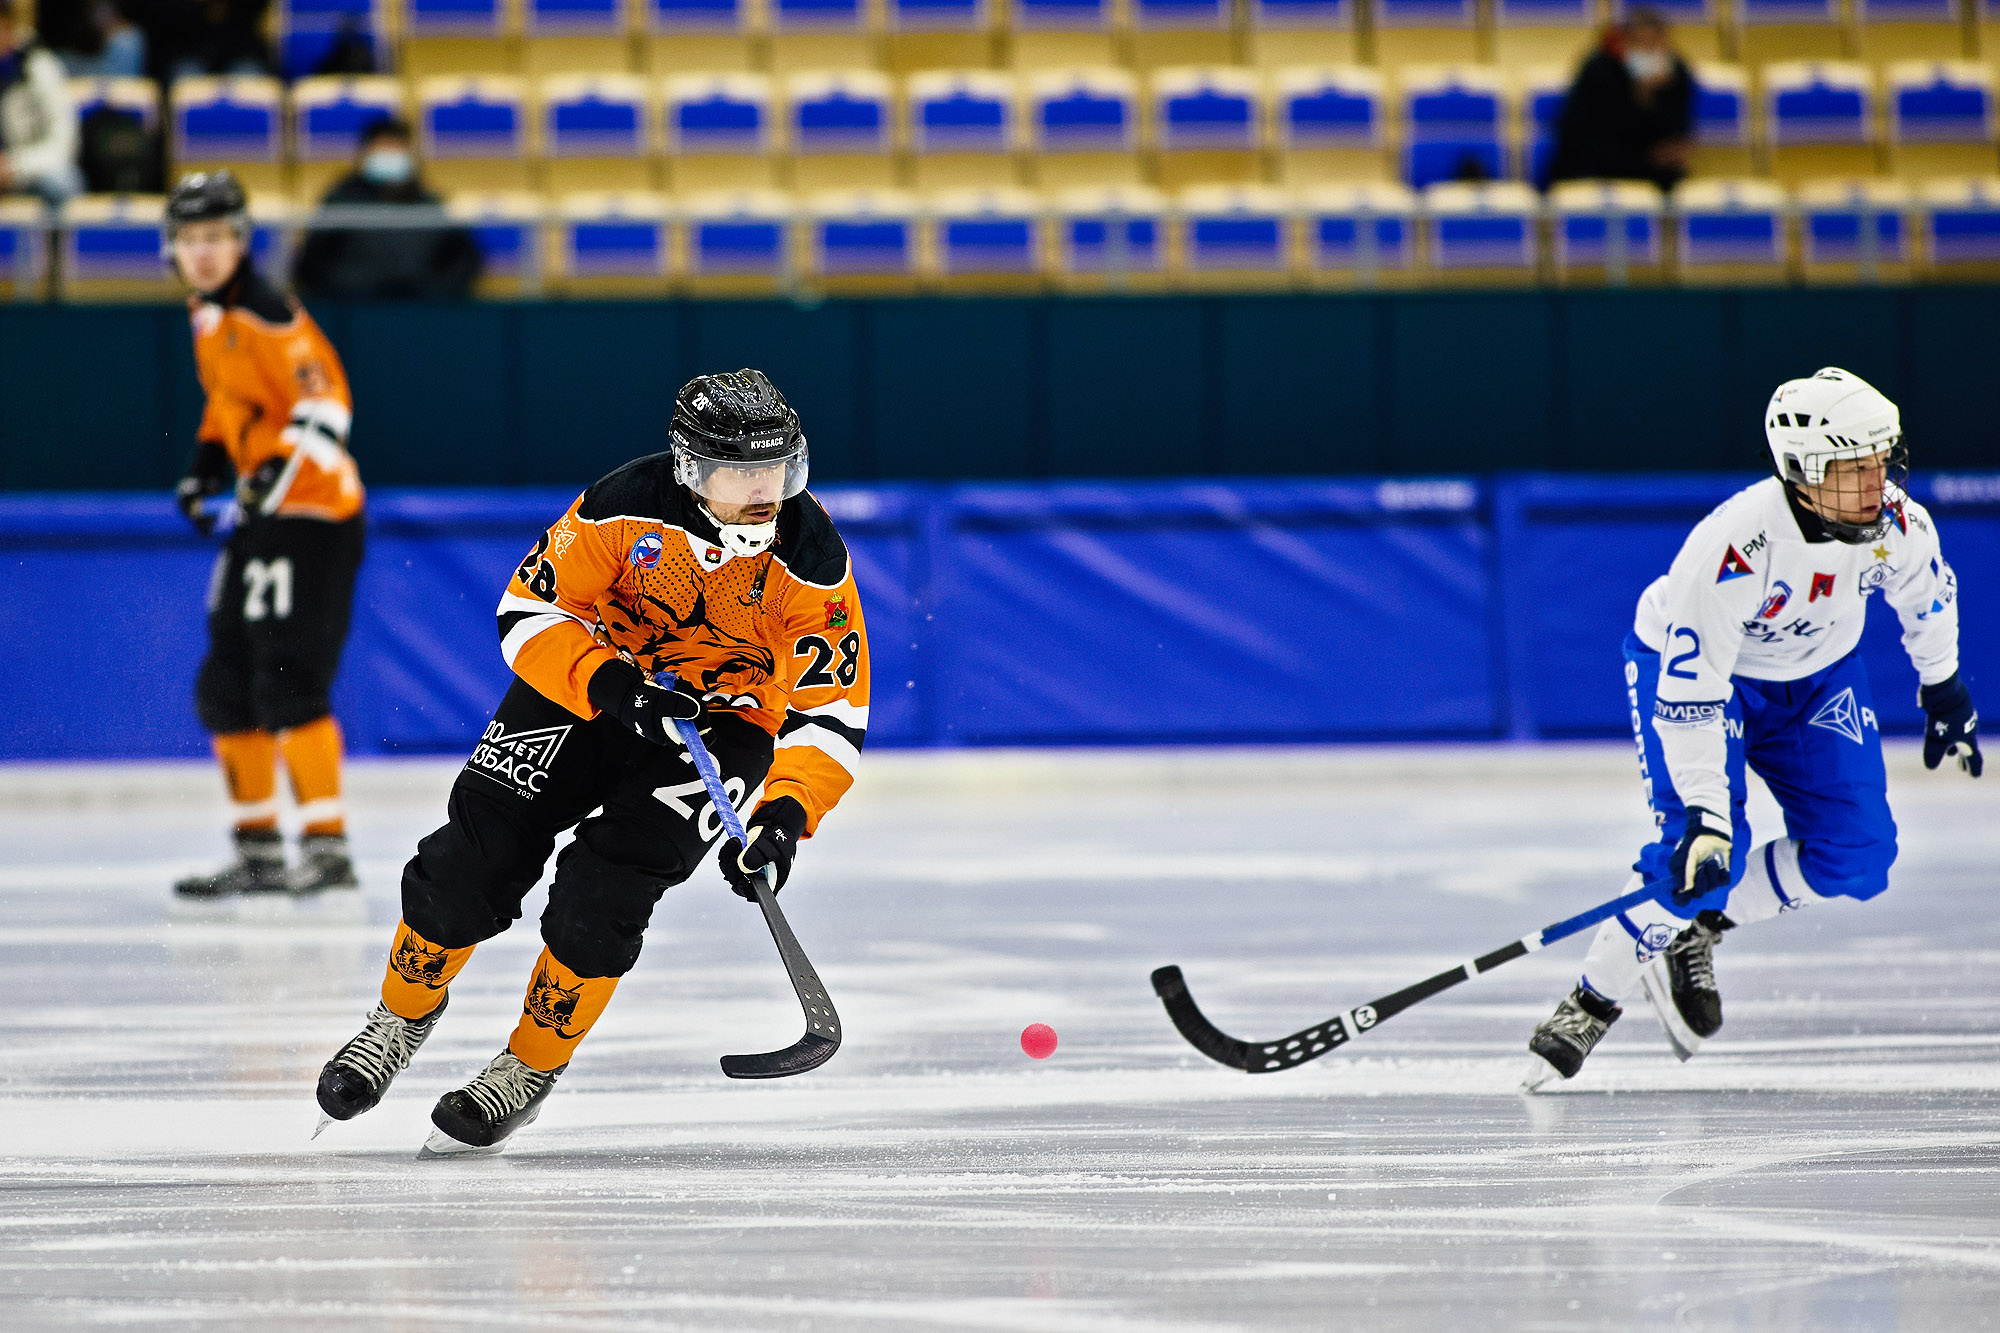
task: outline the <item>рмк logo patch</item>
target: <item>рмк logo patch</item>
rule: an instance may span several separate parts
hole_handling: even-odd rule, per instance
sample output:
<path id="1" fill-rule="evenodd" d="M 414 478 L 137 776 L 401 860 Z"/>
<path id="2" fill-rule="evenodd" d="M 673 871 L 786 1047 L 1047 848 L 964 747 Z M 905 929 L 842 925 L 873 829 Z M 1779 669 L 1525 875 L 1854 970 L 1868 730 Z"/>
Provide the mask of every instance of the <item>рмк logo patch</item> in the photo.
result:
<path id="1" fill-rule="evenodd" d="M 663 539 L 659 532 L 649 532 L 636 539 L 629 554 L 629 563 L 636 568 L 649 570 L 658 565 L 663 553 Z"/>
<path id="2" fill-rule="evenodd" d="M 1863 720 L 1852 690 L 1849 686 L 1825 703 L 1809 721 L 1809 725 L 1833 731 L 1858 744 L 1865 743 L 1862 731 Z"/>
<path id="3" fill-rule="evenodd" d="M 555 757 L 571 730 L 570 724 L 509 734 L 501 721 L 490 722 L 468 761 L 467 768 L 507 787 L 523 798 L 531 800 L 542 791 Z"/>
<path id="4" fill-rule="evenodd" d="M 1742 555 L 1740 555 L 1734 546 L 1730 546 L 1720 566 L 1716 582 L 1719 583 L 1750 575 L 1754 572 Z"/>

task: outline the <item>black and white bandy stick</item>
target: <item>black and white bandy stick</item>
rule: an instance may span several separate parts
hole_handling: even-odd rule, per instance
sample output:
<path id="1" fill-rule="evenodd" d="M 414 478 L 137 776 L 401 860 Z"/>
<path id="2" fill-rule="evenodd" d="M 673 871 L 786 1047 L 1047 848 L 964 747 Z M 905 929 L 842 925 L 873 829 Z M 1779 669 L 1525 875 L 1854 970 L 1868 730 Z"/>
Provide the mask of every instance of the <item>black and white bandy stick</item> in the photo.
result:
<path id="1" fill-rule="evenodd" d="M 1151 974 L 1152 983 L 1176 1028 L 1195 1048 L 1219 1063 L 1256 1074 L 1291 1068 L 1321 1056 L 1402 1011 L 1461 982 L 1589 928 L 1654 896 L 1644 887 L 1524 937 L 1408 987 L 1333 1016 L 1300 1032 L 1269 1042 L 1247 1042 L 1227 1035 L 1209 1021 L 1192 999 L 1179 966 L 1160 967 Z"/>
<path id="2" fill-rule="evenodd" d="M 807 1072 L 825 1063 L 838 1049 L 841 1037 L 839 1018 L 821 982 L 774 899 L 775 868 L 768 865 L 750 880 L 763 916 L 787 970 L 805 1016 L 807 1030 L 791 1047 L 760 1054 L 722 1056 L 720 1063 L 725 1076 L 739 1079 L 778 1078 Z M 700 735 L 697 721 L 676 720 L 675 726 L 705 786 L 726 835 L 747 849 L 749 843 L 742 821 L 729 798 L 717 766 Z M 676 682 L 671 672 L 656 672 L 655 682 L 672 689 Z"/>

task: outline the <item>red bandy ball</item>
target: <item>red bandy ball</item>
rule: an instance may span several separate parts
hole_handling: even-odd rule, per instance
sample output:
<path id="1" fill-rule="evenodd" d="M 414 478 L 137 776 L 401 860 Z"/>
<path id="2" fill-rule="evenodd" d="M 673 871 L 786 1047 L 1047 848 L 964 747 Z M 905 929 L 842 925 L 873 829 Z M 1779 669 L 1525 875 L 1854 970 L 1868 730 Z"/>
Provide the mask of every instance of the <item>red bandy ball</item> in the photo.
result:
<path id="1" fill-rule="evenodd" d="M 1039 1060 L 1049 1058 L 1055 1051 L 1058 1041 L 1056 1032 L 1046 1024 L 1036 1023 L 1028 1026 L 1021 1033 L 1020 1041 L 1023 1051 L 1032 1058 Z"/>

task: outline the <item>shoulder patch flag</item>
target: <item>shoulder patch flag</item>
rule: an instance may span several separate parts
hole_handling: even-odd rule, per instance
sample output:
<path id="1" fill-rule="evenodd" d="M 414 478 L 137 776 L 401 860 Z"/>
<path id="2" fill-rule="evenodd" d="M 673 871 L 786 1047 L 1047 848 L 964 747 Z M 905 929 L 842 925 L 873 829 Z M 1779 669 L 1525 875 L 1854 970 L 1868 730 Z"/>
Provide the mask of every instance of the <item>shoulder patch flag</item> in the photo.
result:
<path id="1" fill-rule="evenodd" d="M 1747 562 L 1737 551 L 1734 546 L 1730 546 L 1721 564 L 1716 581 L 1719 583 L 1750 575 L 1754 572 Z"/>

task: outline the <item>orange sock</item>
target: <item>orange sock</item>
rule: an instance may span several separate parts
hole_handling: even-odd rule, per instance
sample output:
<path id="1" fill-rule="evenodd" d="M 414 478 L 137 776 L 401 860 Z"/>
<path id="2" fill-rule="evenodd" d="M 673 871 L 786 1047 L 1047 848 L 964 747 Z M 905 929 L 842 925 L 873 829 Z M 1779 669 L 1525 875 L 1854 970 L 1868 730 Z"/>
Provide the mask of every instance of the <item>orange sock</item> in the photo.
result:
<path id="1" fill-rule="evenodd" d="M 343 739 L 337 721 L 330 715 L 282 733 L 279 740 L 306 836 L 344 833 L 344 814 L 341 804 L 341 770 Z"/>
<path id="2" fill-rule="evenodd" d="M 275 737 L 268 731 L 253 730 L 214 736 L 211 744 L 222 768 L 230 798 L 234 805 L 234 827 L 241 829 L 271 829 L 277 826 L 277 809 L 275 800 L 277 751 Z"/>
<path id="3" fill-rule="evenodd" d="M 390 1011 L 407 1020 L 421 1019 L 434 1011 L 443 1000 L 446 987 L 470 958 L 476 946 L 447 948 L 428 941 L 400 921 L 381 990 L 383 1002 Z"/>
<path id="4" fill-rule="evenodd" d="M 567 1064 L 577 1044 L 599 1018 L 618 984 L 618 977 L 583 978 L 569 970 L 545 948 L 540 955 L 524 1003 L 523 1014 L 508 1043 L 508 1050 L 530 1068 L 546 1072 Z"/>

